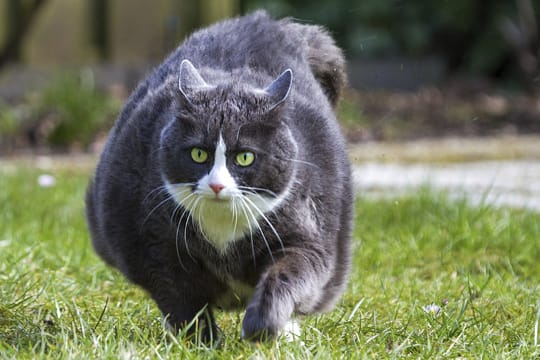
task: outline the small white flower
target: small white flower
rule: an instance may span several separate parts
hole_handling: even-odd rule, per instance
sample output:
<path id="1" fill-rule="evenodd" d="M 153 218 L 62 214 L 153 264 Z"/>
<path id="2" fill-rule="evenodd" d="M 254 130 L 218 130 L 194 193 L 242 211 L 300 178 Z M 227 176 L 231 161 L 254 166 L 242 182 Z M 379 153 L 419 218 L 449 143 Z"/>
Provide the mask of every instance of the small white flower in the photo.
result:
<path id="1" fill-rule="evenodd" d="M 38 181 L 39 186 L 47 188 L 50 187 L 55 186 L 56 182 L 56 180 L 54 176 L 47 174 L 43 174 L 39 176 L 37 181 Z"/>
<path id="2" fill-rule="evenodd" d="M 429 314 L 436 315 L 441 311 L 441 307 L 433 303 L 428 305 L 422 307 L 422 308 L 425 312 Z"/>

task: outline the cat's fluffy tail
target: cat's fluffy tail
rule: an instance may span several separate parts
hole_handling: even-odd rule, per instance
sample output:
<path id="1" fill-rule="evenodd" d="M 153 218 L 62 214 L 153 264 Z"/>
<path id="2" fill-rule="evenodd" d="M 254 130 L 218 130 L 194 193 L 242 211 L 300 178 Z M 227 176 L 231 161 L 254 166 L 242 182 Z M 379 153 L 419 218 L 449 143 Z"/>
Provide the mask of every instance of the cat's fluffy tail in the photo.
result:
<path id="1" fill-rule="evenodd" d="M 291 25 L 295 27 L 303 36 L 307 44 L 307 58 L 311 68 L 315 77 L 322 87 L 324 92 L 334 107 L 335 107 L 343 90 L 347 83 L 346 64 L 342 50 L 337 46 L 332 38 L 324 28 L 318 26 L 293 23 Z"/>

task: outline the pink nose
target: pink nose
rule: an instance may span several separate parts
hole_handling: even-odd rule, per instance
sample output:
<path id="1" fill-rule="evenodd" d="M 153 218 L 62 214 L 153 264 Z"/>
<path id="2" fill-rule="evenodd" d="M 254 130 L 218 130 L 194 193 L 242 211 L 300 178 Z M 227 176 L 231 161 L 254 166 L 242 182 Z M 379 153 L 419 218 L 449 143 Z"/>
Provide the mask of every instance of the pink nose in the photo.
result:
<path id="1" fill-rule="evenodd" d="M 214 192 L 215 194 L 219 194 L 223 189 L 225 186 L 221 184 L 210 183 L 209 186 Z"/>

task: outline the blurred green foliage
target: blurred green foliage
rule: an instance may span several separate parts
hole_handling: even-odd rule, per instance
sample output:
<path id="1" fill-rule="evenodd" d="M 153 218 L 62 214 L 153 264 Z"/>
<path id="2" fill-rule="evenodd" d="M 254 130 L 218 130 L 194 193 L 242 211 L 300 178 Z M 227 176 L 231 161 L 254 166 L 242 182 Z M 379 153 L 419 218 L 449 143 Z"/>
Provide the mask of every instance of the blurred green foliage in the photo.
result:
<path id="1" fill-rule="evenodd" d="M 115 113 L 118 106 L 111 101 L 103 92 L 98 91 L 95 87 L 93 74 L 91 70 L 83 70 L 78 74 L 62 74 L 44 90 L 38 104 L 38 109 L 41 114 L 48 114 L 52 122 L 52 129 L 47 136 L 49 144 L 55 146 L 66 146 L 75 142 L 85 146 L 89 144 L 97 132 L 111 118 L 111 113 Z"/>
<path id="2" fill-rule="evenodd" d="M 413 0 L 382 0 L 368 1 L 348 0 L 320 1 L 316 2 L 305 0 L 245 0 L 244 8 L 248 11 L 258 8 L 266 8 L 275 16 L 291 16 L 303 21 L 323 24 L 330 29 L 337 41 L 345 50 L 349 58 L 368 58 L 411 56 L 439 56 L 445 63 L 450 72 L 456 71 L 473 73 L 477 75 L 500 77 L 505 76 L 512 53 L 512 49 L 502 35 L 501 27 L 502 21 L 519 19 L 517 4 L 513 1 L 485 0 L 453 0 L 435 1 Z M 540 20 L 540 6 L 536 6 L 535 12 L 536 18 Z"/>
<path id="3" fill-rule="evenodd" d="M 5 149 L 13 148 L 18 141 L 25 130 L 26 125 L 26 121 L 28 118 L 25 113 L 27 106 L 21 105 L 15 107 L 1 101 L 0 102 L 0 150 Z"/>
<path id="4" fill-rule="evenodd" d="M 14 134 L 17 130 L 17 120 L 15 114 L 11 108 L 4 104 L 0 103 L 0 135 L 10 135 Z"/>
<path id="5" fill-rule="evenodd" d="M 86 148 L 94 141 L 101 131 L 106 131 L 112 123 L 121 105 L 121 102 L 95 86 L 93 71 L 88 69 L 84 69 L 79 72 L 64 72 L 57 75 L 42 91 L 28 95 L 24 102 L 18 105 L 0 104 L 0 147 L 9 148 L 20 146 L 51 146 L 55 148 L 66 148 L 75 146 L 79 148 Z"/>

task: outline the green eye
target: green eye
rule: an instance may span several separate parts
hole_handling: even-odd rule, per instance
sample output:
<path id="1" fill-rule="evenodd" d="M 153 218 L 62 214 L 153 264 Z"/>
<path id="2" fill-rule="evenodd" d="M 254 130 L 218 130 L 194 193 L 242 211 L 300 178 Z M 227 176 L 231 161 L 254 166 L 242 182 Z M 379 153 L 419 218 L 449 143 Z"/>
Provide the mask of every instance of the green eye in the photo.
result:
<path id="1" fill-rule="evenodd" d="M 241 166 L 244 167 L 250 166 L 254 161 L 255 159 L 255 154 L 252 152 L 248 151 L 244 151 L 239 153 L 236 155 L 236 163 Z"/>
<path id="2" fill-rule="evenodd" d="M 191 154 L 192 160 L 196 162 L 197 163 L 201 164 L 206 162 L 208 158 L 208 153 L 200 148 L 196 147 L 194 147 L 193 149 L 192 147 Z"/>

